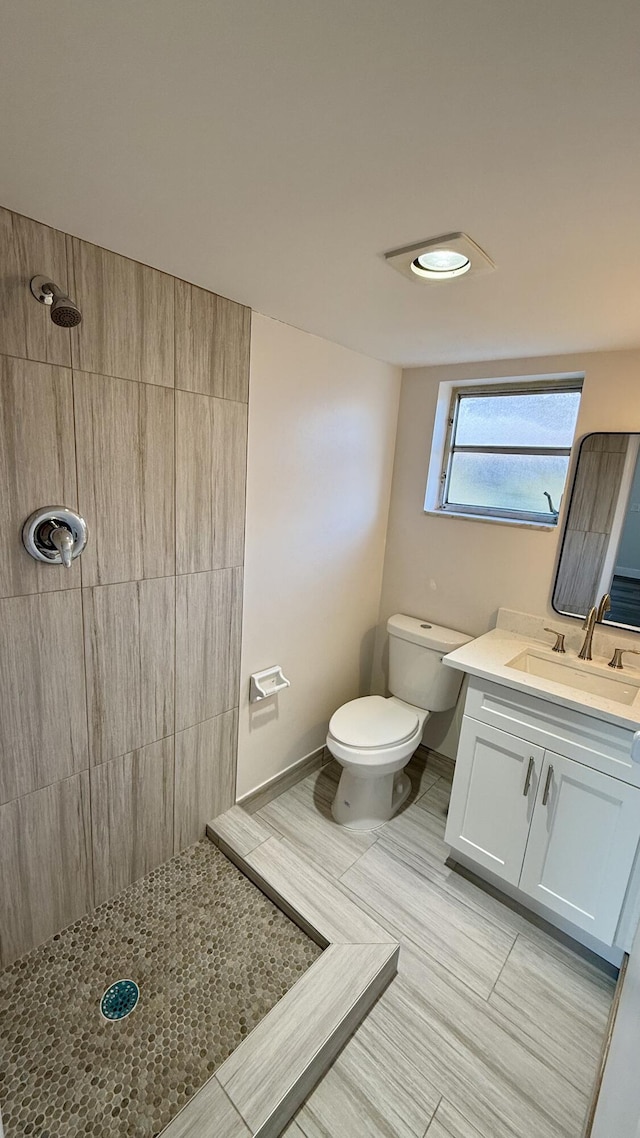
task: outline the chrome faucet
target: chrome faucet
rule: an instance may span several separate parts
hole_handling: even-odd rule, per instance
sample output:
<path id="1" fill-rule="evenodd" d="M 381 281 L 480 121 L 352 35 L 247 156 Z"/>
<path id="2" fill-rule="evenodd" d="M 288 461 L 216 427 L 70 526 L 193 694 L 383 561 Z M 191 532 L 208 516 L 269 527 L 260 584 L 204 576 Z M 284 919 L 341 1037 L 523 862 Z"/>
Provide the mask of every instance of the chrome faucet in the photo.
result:
<path id="1" fill-rule="evenodd" d="M 597 606 L 591 607 L 583 625 L 586 634 L 581 648 L 578 654 L 579 659 L 590 661 L 592 660 L 592 643 L 596 623 L 602 623 L 605 615 L 611 608 L 610 596 L 607 592 L 601 598 Z"/>

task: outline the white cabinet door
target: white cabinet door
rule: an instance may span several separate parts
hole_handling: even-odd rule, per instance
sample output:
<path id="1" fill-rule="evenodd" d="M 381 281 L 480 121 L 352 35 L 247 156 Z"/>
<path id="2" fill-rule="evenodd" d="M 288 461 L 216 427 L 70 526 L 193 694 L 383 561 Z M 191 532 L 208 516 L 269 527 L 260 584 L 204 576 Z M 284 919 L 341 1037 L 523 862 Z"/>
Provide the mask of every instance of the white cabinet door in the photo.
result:
<path id="1" fill-rule="evenodd" d="M 609 945 L 613 942 L 640 834 L 640 790 L 571 760 L 546 750 L 544 768 L 539 783 L 535 809 L 519 887 L 542 904 Z"/>
<path id="2" fill-rule="evenodd" d="M 543 765 L 544 750 L 498 729 L 465 716 L 463 720 L 445 837 L 448 844 L 507 882 L 517 885 L 520 876 L 531 819 Z"/>

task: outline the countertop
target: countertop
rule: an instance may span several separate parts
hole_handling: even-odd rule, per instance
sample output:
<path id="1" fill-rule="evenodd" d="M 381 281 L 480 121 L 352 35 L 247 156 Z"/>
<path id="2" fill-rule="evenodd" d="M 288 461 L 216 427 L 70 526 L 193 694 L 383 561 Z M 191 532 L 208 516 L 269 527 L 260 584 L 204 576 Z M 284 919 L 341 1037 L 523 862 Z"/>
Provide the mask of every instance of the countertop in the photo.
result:
<path id="1" fill-rule="evenodd" d="M 537 654 L 556 662 L 561 661 L 576 667 L 596 671 L 604 676 L 611 675 L 611 670 L 607 668 L 608 657 L 594 656 L 592 663 L 579 661 L 576 654 L 570 648 L 565 656 L 558 656 L 550 651 L 548 643 L 502 628 L 497 628 L 471 641 L 443 658 L 446 665 L 469 674 L 576 710 L 592 717 L 635 731 L 640 730 L 640 691 L 632 704 L 626 705 L 549 679 L 524 672 L 508 666 L 510 662 L 528 648 L 535 649 Z M 631 682 L 640 683 L 640 670 L 624 665 L 624 674 Z"/>

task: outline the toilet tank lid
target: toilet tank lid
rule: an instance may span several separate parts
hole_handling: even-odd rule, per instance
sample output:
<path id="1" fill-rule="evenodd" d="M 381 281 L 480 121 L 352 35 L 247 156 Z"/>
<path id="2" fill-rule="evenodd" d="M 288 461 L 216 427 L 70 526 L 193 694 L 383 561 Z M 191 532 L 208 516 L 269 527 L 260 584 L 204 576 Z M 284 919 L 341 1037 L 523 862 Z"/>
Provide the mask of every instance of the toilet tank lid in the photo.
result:
<path id="1" fill-rule="evenodd" d="M 451 652 L 467 643 L 473 638 L 468 635 L 452 629 L 436 625 L 424 620 L 407 616 L 402 614 L 396 614 L 388 619 L 387 630 L 389 634 L 433 650 L 447 653 Z"/>

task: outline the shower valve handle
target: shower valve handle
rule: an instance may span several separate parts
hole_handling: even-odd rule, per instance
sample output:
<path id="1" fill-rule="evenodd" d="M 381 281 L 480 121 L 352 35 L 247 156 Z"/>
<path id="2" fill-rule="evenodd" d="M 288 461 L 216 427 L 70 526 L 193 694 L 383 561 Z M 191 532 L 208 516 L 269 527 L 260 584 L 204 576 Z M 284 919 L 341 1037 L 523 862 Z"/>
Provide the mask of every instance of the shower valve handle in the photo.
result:
<path id="1" fill-rule="evenodd" d="M 73 535 L 70 530 L 63 526 L 59 526 L 50 533 L 50 541 L 58 551 L 60 555 L 62 563 L 67 569 L 71 569 L 72 560 L 72 556 L 75 544 Z"/>

